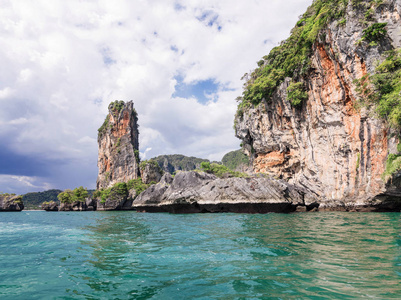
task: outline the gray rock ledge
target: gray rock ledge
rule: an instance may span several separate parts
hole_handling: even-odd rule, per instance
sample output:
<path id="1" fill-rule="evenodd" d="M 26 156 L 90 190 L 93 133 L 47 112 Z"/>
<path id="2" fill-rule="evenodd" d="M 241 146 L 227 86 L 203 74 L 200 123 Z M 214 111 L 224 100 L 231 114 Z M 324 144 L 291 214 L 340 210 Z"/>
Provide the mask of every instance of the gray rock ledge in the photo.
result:
<path id="1" fill-rule="evenodd" d="M 190 172 L 179 172 L 173 179 L 170 174 L 166 173 L 158 184 L 153 185 L 139 195 L 132 203 L 132 208 L 142 212 L 198 213 L 209 212 L 265 213 L 272 212 L 295 212 L 298 206 L 304 206 L 306 211 L 311 210 L 316 206 L 313 195 L 303 189 L 294 186 L 284 181 L 261 177 L 239 178 L 219 178 L 211 174 L 200 172 L 188 171 Z"/>

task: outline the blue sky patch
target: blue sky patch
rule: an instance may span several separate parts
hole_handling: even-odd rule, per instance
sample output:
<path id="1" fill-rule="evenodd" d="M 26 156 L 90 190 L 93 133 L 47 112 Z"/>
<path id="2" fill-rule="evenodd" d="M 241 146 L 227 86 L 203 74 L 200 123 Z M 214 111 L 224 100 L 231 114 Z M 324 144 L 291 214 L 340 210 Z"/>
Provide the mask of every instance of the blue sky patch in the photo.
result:
<path id="1" fill-rule="evenodd" d="M 222 27 L 219 23 L 218 18 L 219 20 L 219 15 L 213 11 L 209 10 L 205 10 L 207 11 L 203 11 L 201 16 L 197 17 L 198 20 L 203 23 L 209 27 L 213 27 L 215 24 L 218 31 L 221 31 Z"/>
<path id="2" fill-rule="evenodd" d="M 195 97 L 199 103 L 206 104 L 211 99 L 206 96 L 215 93 L 219 90 L 219 84 L 215 82 L 215 79 L 209 79 L 195 82 L 188 84 L 184 83 L 182 76 L 176 76 L 177 83 L 175 87 L 175 91 L 172 97 L 188 98 Z"/>
<path id="3" fill-rule="evenodd" d="M 112 58 L 111 51 L 108 47 L 104 47 L 106 48 L 102 48 L 101 51 L 100 50 L 103 59 L 103 63 L 106 65 L 110 65 L 116 63 L 116 61 Z"/>
<path id="4" fill-rule="evenodd" d="M 181 3 L 176 2 L 174 5 L 174 9 L 177 11 L 184 10 L 185 8 L 186 7 L 180 4 Z"/>

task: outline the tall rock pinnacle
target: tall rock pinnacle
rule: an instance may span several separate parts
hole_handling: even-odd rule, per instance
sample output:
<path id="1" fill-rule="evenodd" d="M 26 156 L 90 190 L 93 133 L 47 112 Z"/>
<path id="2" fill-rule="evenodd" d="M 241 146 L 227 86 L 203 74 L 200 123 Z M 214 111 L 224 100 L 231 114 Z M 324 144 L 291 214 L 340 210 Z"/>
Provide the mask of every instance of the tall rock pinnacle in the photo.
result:
<path id="1" fill-rule="evenodd" d="M 98 130 L 98 144 L 99 148 L 98 161 L 98 167 L 99 171 L 97 181 L 97 189 L 107 188 L 113 185 L 117 182 L 126 182 L 131 179 L 135 179 L 139 177 L 139 153 L 138 149 L 139 145 L 138 138 L 139 134 L 137 122 L 137 114 L 133 106 L 133 102 L 115 101 L 108 106 L 109 112 L 103 124 Z"/>

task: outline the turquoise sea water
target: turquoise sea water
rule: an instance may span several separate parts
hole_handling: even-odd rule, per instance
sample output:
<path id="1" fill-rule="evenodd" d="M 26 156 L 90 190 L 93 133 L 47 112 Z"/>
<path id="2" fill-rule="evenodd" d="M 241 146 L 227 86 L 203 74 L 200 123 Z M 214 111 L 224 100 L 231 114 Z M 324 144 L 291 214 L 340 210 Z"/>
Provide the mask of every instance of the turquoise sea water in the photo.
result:
<path id="1" fill-rule="evenodd" d="M 352 299 L 361 298 L 384 299 L 401 298 L 401 221 L 400 213 L 311 213 L 254 215 L 240 214 L 194 214 L 190 215 L 148 214 L 129 212 L 47 212 L 24 211 L 19 213 L 0 212 L 0 299 Z"/>

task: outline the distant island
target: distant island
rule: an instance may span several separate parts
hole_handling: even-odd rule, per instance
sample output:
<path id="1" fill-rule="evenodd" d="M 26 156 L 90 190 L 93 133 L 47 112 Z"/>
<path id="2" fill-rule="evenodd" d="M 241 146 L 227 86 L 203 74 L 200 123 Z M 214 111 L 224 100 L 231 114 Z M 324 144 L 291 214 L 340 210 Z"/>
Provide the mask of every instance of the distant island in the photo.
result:
<path id="1" fill-rule="evenodd" d="M 161 155 L 150 160 L 156 161 L 163 170 L 173 175 L 179 171 L 191 171 L 196 169 L 200 169 L 201 162 L 210 162 L 209 160 L 177 154 L 171 155 Z M 43 210 L 42 205 L 50 210 L 52 206 L 53 210 L 61 204 L 57 196 L 64 191 L 57 189 L 52 189 L 40 192 L 32 192 L 22 195 L 22 201 L 24 205 L 24 210 Z M 247 156 L 243 154 L 241 150 L 236 150 L 228 153 L 224 156 L 221 163 L 232 170 L 241 170 L 249 168 L 249 161 Z M 88 190 L 88 197 L 93 197 L 95 190 Z"/>

